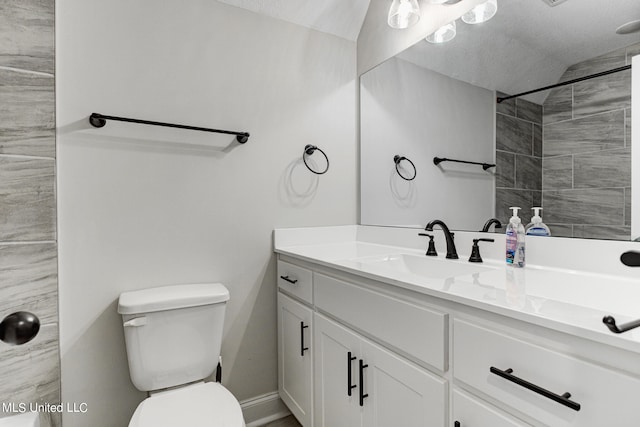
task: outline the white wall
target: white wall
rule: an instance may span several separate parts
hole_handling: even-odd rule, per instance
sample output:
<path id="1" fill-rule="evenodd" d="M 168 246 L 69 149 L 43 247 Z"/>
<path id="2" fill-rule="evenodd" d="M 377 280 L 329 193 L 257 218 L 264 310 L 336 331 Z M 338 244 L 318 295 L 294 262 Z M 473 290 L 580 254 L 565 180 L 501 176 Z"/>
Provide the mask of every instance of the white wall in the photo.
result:
<path id="1" fill-rule="evenodd" d="M 462 0 L 458 3 L 450 5 L 434 5 L 422 0 L 418 1 L 421 13 L 421 17 L 417 24 L 407 29 L 401 30 L 390 28 L 387 23 L 388 12 L 391 4 L 391 0 L 371 0 L 370 5 L 358 38 L 358 75 L 362 74 L 372 68 L 406 49 L 433 32 L 440 27 L 458 18 L 477 5 L 487 0 Z"/>
<path id="2" fill-rule="evenodd" d="M 631 127 L 632 137 L 631 151 L 632 161 L 632 165 L 640 165 L 640 150 L 637 149 L 640 145 L 640 55 L 637 55 L 632 58 L 632 119 Z M 640 174 L 636 166 L 631 172 L 632 197 L 631 206 L 632 222 L 631 239 L 634 240 L 640 237 Z"/>
<path id="3" fill-rule="evenodd" d="M 121 321 L 115 310 L 118 296 L 123 291 L 168 284 L 219 281 L 230 289 L 223 346 L 224 382 L 240 400 L 277 390 L 275 261 L 272 251 L 272 230 L 276 227 L 355 224 L 357 211 L 355 43 L 208 0 L 127 1 L 69 0 L 57 2 L 57 86 L 60 319 L 63 402 L 88 402 L 88 414 L 64 416 L 64 427 L 124 427 L 143 394 L 135 390 L 129 380 Z M 248 143 L 224 148 L 234 138 L 208 134 L 110 122 L 103 129 L 92 129 L 86 121 L 90 112 L 252 132 Z M 304 169 L 300 158 L 305 144 L 318 144 L 331 158 L 331 170 L 319 178 Z"/>
<path id="4" fill-rule="evenodd" d="M 450 78 L 394 57 L 360 77 L 361 112 L 361 224 L 386 225 L 424 226 L 429 220 L 440 219 L 456 229 L 479 230 L 485 220 L 494 216 L 495 198 L 494 168 L 485 171 L 479 166 L 450 163 L 433 164 L 434 156 L 480 162 L 495 163 L 495 97 L 494 92 Z M 397 174 L 393 160 L 395 155 L 406 156 L 416 165 L 416 178 L 411 181 L 404 180 Z M 414 169 L 404 160 L 400 165 L 405 176 L 411 177 Z"/>

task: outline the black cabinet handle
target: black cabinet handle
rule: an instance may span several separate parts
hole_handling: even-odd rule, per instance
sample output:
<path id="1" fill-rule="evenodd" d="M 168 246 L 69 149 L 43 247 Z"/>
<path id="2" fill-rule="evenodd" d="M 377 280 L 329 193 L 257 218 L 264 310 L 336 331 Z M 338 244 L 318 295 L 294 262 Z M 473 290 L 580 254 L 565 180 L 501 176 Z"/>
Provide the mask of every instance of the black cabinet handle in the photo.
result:
<path id="1" fill-rule="evenodd" d="M 640 327 L 640 320 L 637 320 L 626 323 L 625 324 L 617 325 L 614 317 L 610 316 L 605 316 L 603 319 L 603 323 L 608 327 L 611 332 L 618 334 L 623 333 L 630 330 L 635 328 Z"/>
<path id="2" fill-rule="evenodd" d="M 352 396 L 352 389 L 357 387 L 357 385 L 353 385 L 351 384 L 352 380 L 352 361 L 356 359 L 356 357 L 352 356 L 352 352 L 348 352 L 347 355 L 347 384 L 348 382 L 347 392 L 348 396 Z"/>
<path id="3" fill-rule="evenodd" d="M 561 395 L 556 394 L 543 388 L 511 374 L 513 373 L 513 369 L 508 369 L 503 371 L 494 367 L 490 367 L 490 372 L 516 384 L 528 389 L 534 392 L 570 408 L 576 411 L 580 411 L 581 407 L 579 403 L 569 400 L 571 394 L 567 392 Z"/>
<path id="4" fill-rule="evenodd" d="M 454 427 L 461 427 L 461 423 L 459 421 L 455 421 L 454 423 Z"/>
<path id="5" fill-rule="evenodd" d="M 304 346 L 304 329 L 308 328 L 308 325 L 304 325 L 304 323 L 302 320 L 300 323 L 300 330 L 301 352 L 301 356 L 304 356 L 304 351 L 309 350 L 309 348 Z"/>
<path id="6" fill-rule="evenodd" d="M 369 395 L 364 393 L 363 380 L 364 382 L 364 369 L 368 367 L 368 364 L 364 364 L 364 362 L 361 358 L 359 361 L 359 387 L 360 385 L 359 392 L 359 404 L 361 407 L 364 406 L 364 399 L 368 397 Z"/>
<path id="7" fill-rule="evenodd" d="M 296 279 L 290 279 L 288 275 L 286 276 L 280 276 L 280 278 L 292 284 L 296 284 L 298 280 Z"/>

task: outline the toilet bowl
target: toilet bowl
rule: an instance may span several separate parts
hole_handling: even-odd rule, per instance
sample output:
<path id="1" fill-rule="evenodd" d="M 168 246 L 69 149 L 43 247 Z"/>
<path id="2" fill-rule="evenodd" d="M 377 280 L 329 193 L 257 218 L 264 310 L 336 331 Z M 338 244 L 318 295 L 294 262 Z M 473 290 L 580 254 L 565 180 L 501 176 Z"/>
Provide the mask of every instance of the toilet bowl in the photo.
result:
<path id="1" fill-rule="evenodd" d="M 219 383 L 203 381 L 215 371 L 219 360 L 226 303 L 229 299 L 228 290 L 221 284 L 212 283 L 160 287 L 124 293 L 119 296 L 118 312 L 122 314 L 130 376 L 135 387 L 140 390 L 150 392 L 150 396 L 139 404 L 130 421 L 129 427 L 245 427 L 240 404 L 231 393 Z"/>
<path id="2" fill-rule="evenodd" d="M 133 415 L 128 427 L 175 427 L 179 426 L 200 427 L 245 427 L 241 409 L 239 404 L 233 395 L 219 383 L 208 382 L 195 384 L 154 394 L 140 403 Z"/>

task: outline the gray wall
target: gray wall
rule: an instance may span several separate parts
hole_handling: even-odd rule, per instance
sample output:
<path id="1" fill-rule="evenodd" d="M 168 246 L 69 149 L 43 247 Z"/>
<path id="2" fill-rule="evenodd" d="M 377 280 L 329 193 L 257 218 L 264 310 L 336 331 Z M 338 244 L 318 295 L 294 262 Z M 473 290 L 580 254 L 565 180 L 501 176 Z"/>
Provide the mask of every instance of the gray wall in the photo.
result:
<path id="1" fill-rule="evenodd" d="M 4 0 L 0 5 L 0 318 L 19 310 L 31 311 L 41 319 L 42 327 L 37 337 L 27 344 L 13 347 L 0 342 L 0 401 L 17 403 L 46 402 L 55 404 L 60 401 L 58 331 L 55 178 L 55 136 L 54 121 L 55 109 L 54 74 L 54 0 Z M 0 418 L 12 414 L 0 413 Z"/>
<path id="2" fill-rule="evenodd" d="M 357 221 L 356 94 L 356 47 L 354 42 L 210 0 L 111 0 L 66 0 L 58 3 L 57 17 L 58 171 L 62 400 L 88 402 L 88 414 L 64 414 L 65 427 L 124 427 L 145 394 L 134 389 L 129 378 L 121 317 L 116 312 L 120 292 L 162 285 L 216 281 L 224 283 L 230 291 L 222 345 L 223 383 L 241 401 L 277 391 L 276 263 L 272 245 L 273 228 L 284 227 L 352 224 Z M 101 129 L 90 128 L 88 117 L 91 112 L 252 132 L 246 145 L 235 144 L 230 136 L 111 122 Z M 316 176 L 305 168 L 301 158 L 305 144 L 316 144 L 328 154 L 332 165 L 326 175 Z"/>
<path id="3" fill-rule="evenodd" d="M 519 98 L 505 101 L 496 104 L 496 204 L 495 216 L 506 226 L 511 215 L 509 207 L 518 206 L 522 208 L 519 215 L 524 224 L 528 223 L 532 215 L 532 207 L 541 205 L 542 191 L 542 106 Z M 504 233 L 504 229 L 498 231 Z"/>
<path id="4" fill-rule="evenodd" d="M 577 83 L 552 90 L 544 103 L 543 174 L 543 189 L 544 221 L 551 226 L 553 236 L 625 239 L 630 239 L 631 161 L 631 71 L 626 71 Z M 640 43 L 570 66 L 560 80 L 565 81 L 629 64 L 633 55 L 640 53 Z"/>

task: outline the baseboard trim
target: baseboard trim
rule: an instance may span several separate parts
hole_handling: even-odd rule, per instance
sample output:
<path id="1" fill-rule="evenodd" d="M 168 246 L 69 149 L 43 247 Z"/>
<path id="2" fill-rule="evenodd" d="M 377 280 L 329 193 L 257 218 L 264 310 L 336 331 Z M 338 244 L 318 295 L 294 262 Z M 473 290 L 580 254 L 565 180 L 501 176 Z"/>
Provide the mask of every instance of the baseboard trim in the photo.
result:
<path id="1" fill-rule="evenodd" d="M 268 423 L 289 416 L 290 412 L 279 396 L 277 391 L 242 401 L 240 403 L 245 421 L 247 427 L 258 427 L 263 426 Z"/>

